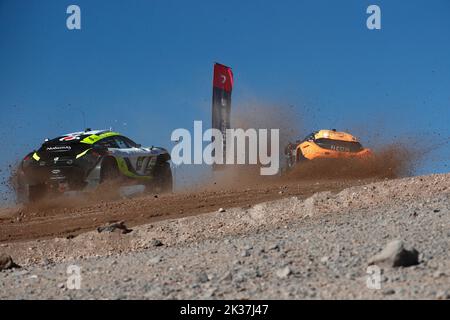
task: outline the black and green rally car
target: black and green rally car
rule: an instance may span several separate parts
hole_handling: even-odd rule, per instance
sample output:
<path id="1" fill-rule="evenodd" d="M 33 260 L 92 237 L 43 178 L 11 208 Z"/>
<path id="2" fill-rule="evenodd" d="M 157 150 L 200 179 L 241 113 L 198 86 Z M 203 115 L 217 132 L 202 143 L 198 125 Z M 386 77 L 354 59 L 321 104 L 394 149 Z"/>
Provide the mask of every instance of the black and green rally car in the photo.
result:
<path id="1" fill-rule="evenodd" d="M 108 181 L 135 181 L 149 189 L 161 192 L 172 192 L 172 174 L 170 164 L 170 154 L 166 149 L 158 147 L 144 147 L 119 133 L 108 130 L 96 130 L 86 129 L 85 131 L 66 134 L 53 139 L 46 139 L 40 148 L 28 154 L 21 162 L 18 169 L 18 201 L 23 202 L 32 202 L 40 199 L 50 193 L 63 193 L 67 191 L 77 191 L 91 188 Z"/>

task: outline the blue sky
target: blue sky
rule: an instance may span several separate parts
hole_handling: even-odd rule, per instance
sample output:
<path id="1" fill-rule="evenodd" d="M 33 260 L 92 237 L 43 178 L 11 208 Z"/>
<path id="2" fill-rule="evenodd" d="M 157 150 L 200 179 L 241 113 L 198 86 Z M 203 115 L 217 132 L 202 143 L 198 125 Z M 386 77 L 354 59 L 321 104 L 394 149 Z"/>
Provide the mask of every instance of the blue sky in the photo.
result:
<path id="1" fill-rule="evenodd" d="M 341 129 L 354 128 L 363 140 L 375 132 L 387 142 L 394 137 L 416 136 L 437 137 L 436 141 L 450 138 L 450 19 L 450 2 L 446 0 L 414 1 L 371 1 L 357 0 L 335 1 L 269 1 L 253 0 L 207 1 L 141 0 L 122 1 L 78 0 L 67 1 L 35 0 L 0 0 L 0 125 L 1 141 L 0 167 L 4 175 L 6 167 L 39 145 L 44 138 L 89 127 L 96 128 L 114 128 L 142 143 L 171 147 L 170 134 L 174 128 L 192 128 L 193 120 L 202 120 L 210 124 L 212 65 L 216 61 L 232 66 L 235 77 L 233 107 L 235 111 L 250 101 L 302 110 L 302 133 L 324 127 Z M 444 144 L 418 169 L 418 173 L 447 172 L 450 156 L 450 145 Z M 371 4 L 380 5 L 382 13 L 382 30 L 372 32 L 366 28 L 366 8 Z M 75 3 L 81 7 L 82 30 L 69 31 L 66 27 L 66 7 Z"/>

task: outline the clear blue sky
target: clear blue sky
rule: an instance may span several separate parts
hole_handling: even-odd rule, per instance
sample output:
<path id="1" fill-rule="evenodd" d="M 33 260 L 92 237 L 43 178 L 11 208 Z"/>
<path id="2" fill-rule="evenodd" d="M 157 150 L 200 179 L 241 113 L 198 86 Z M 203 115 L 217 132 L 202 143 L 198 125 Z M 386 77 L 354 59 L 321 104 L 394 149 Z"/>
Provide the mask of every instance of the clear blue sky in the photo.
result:
<path id="1" fill-rule="evenodd" d="M 369 1 L 359 0 L 325 1 L 274 1 L 248 0 L 210 1 L 136 0 L 127 1 L 75 0 L 70 1 L 36 0 L 0 0 L 0 148 L 0 167 L 4 173 L 5 167 L 39 145 L 44 138 L 84 128 L 83 112 L 88 126 L 94 128 L 114 128 L 144 144 L 154 144 L 170 147 L 170 134 L 174 128 L 191 128 L 193 120 L 210 121 L 212 63 L 216 61 L 232 66 L 235 76 L 233 109 L 252 100 L 282 106 L 307 107 L 311 112 L 303 116 L 302 132 L 324 127 L 345 128 L 359 128 L 364 141 L 364 129 L 374 130 L 388 141 L 391 136 L 419 135 L 446 138 L 450 137 L 450 0 L 412 1 Z M 432 159 L 419 168 L 419 173 L 448 171 L 450 148 L 447 144 L 434 153 Z M 366 7 L 377 3 L 382 9 L 382 31 L 369 31 L 366 27 Z M 81 6 L 82 30 L 71 31 L 66 28 L 66 9 L 71 3 Z"/>

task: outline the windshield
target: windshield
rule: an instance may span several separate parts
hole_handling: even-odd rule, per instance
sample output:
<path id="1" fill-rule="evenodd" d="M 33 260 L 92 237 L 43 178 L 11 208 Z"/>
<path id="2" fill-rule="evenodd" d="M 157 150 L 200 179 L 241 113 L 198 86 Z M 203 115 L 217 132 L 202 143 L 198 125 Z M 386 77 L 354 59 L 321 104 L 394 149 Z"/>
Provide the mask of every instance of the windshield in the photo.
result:
<path id="1" fill-rule="evenodd" d="M 362 145 L 358 142 L 344 141 L 328 139 L 324 138 L 319 138 L 321 139 L 316 139 L 314 142 L 319 146 L 322 148 L 341 152 L 358 152 L 362 150 L 363 149 Z"/>
<path id="2" fill-rule="evenodd" d="M 41 147 L 38 151 L 38 153 L 42 158 L 60 156 L 75 156 L 80 153 L 90 148 L 90 145 L 82 143 L 80 143 L 80 139 L 68 139 L 64 137 L 59 137 L 61 138 L 56 138 L 49 141 L 44 142 Z"/>

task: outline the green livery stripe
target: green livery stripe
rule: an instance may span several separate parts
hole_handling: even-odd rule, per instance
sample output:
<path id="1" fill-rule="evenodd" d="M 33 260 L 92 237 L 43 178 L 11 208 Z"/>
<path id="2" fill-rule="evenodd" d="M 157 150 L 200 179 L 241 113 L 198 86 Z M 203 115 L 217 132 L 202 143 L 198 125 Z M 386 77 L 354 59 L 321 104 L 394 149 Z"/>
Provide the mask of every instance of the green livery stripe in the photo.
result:
<path id="1" fill-rule="evenodd" d="M 133 178 L 145 180 L 149 180 L 153 178 L 149 176 L 141 176 L 129 171 L 128 167 L 124 159 L 120 158 L 115 158 L 119 169 L 121 173 L 128 177 Z"/>
<path id="2" fill-rule="evenodd" d="M 85 155 L 86 153 L 92 149 L 93 148 L 90 148 L 81 153 L 76 156 L 76 160 L 77 159 Z"/>
<path id="3" fill-rule="evenodd" d="M 93 144 L 105 138 L 113 136 L 117 136 L 121 134 L 114 132 L 108 132 L 98 135 L 96 135 L 94 134 L 87 137 L 80 141 L 82 143 L 89 144 Z"/>

